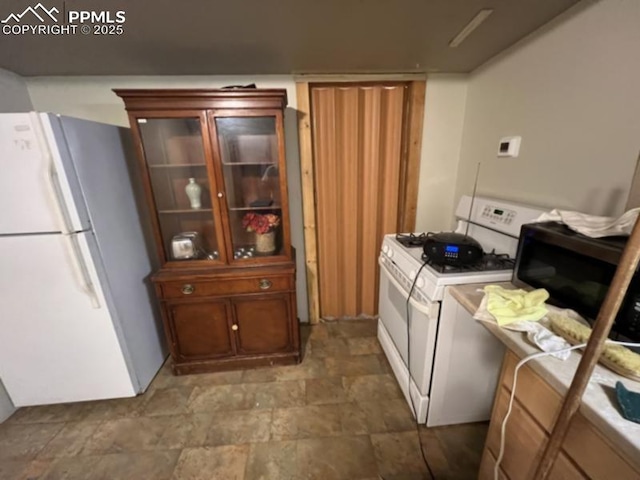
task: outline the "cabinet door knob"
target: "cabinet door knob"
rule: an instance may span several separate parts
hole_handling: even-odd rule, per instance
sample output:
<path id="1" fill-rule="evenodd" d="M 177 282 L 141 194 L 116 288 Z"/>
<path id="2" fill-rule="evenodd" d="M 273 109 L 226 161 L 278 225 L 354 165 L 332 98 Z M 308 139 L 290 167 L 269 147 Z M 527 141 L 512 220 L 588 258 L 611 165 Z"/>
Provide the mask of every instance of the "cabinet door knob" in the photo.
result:
<path id="1" fill-rule="evenodd" d="M 217 194 L 218 198 L 222 198 L 223 197 L 223 193 L 222 192 L 218 192 Z"/>
<path id="2" fill-rule="evenodd" d="M 231 328 L 233 329 L 231 330 L 237 331 L 238 329 L 238 325 L 234 324 L 233 324 Z"/>
<path id="3" fill-rule="evenodd" d="M 181 290 L 183 294 L 188 295 L 194 293 L 195 289 L 196 288 L 192 285 L 190 284 L 187 284 L 183 285 Z"/>
<path id="4" fill-rule="evenodd" d="M 270 280 L 266 279 L 261 279 L 259 282 L 259 288 L 265 290 L 269 289 L 272 285 L 272 283 Z"/>

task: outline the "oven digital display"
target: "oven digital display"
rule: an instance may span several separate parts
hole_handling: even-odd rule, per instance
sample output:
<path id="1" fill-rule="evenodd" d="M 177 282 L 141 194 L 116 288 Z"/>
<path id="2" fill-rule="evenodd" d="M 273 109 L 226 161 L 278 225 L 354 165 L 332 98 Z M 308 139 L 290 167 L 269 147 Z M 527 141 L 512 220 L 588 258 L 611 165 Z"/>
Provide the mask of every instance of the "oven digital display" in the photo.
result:
<path id="1" fill-rule="evenodd" d="M 448 245 L 445 247 L 445 251 L 447 252 L 456 253 L 459 251 L 459 247 L 457 246 L 452 245 Z"/>
<path id="2" fill-rule="evenodd" d="M 503 210 L 495 209 L 494 210 L 494 214 L 498 215 L 502 215 L 504 212 Z"/>

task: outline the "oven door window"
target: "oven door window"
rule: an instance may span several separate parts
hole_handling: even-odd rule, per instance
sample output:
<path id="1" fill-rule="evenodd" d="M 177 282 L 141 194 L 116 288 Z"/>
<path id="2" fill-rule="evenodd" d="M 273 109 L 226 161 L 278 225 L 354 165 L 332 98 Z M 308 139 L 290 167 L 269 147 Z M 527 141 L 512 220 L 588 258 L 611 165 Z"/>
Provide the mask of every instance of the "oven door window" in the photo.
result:
<path id="1" fill-rule="evenodd" d="M 419 301 L 412 297 L 409 306 L 410 324 L 411 376 L 422 394 L 427 396 L 430 387 L 432 366 L 435 349 L 435 340 L 440 306 L 439 302 L 425 302 Z M 381 267 L 379 313 L 380 320 L 392 341 L 406 368 L 407 365 L 408 342 L 407 329 L 407 308 L 406 304 L 408 292 L 392 275 L 385 266 Z"/>

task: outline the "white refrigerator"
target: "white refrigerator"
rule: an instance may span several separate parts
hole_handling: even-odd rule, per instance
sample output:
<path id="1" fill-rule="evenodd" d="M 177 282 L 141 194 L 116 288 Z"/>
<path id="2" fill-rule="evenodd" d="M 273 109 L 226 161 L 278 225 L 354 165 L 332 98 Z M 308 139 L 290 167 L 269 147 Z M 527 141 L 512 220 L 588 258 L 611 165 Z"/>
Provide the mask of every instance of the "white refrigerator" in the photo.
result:
<path id="1" fill-rule="evenodd" d="M 133 396 L 145 390 L 167 356 L 160 320 L 149 279 L 154 263 L 139 214 L 126 159 L 134 153 L 128 145 L 129 132 L 123 128 L 51 114 L 33 113 L 0 114 L 0 377 L 15 407 Z"/>

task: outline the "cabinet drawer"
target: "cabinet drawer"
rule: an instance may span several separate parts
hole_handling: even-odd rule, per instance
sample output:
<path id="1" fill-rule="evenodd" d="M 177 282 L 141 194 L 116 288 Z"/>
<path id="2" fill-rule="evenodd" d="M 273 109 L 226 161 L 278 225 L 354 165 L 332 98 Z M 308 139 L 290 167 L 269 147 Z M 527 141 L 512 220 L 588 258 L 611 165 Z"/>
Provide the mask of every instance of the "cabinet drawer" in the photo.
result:
<path id="1" fill-rule="evenodd" d="M 549 480 L 586 480 L 586 477 L 576 468 L 572 465 L 568 458 L 561 452 L 559 458 L 552 468 L 549 475 Z M 485 448 L 479 470 L 478 480 L 495 480 L 494 472 L 495 468 L 496 460 L 491 451 Z M 509 478 L 500 467 L 499 469 L 498 476 L 498 480 L 516 480 L 522 478 L 518 476 Z M 515 475 L 519 475 L 517 471 Z"/>
<path id="2" fill-rule="evenodd" d="M 540 427 L 528 414 L 519 402 L 515 401 L 511 415 L 506 427 L 505 452 L 501 467 L 506 475 L 512 479 L 522 479 L 527 478 L 535 467 L 535 459 L 546 440 L 545 432 Z M 500 449 L 500 427 L 507 410 L 509 398 L 509 392 L 502 387 L 497 394 L 496 399 L 497 404 L 488 434 L 486 444 L 493 455 L 496 459 Z"/>
<path id="3" fill-rule="evenodd" d="M 611 446 L 593 425 L 589 423 L 581 413 L 577 413 L 573 419 L 562 448 L 580 465 L 589 478 L 598 479 L 605 479 L 628 480 L 640 478 L 640 473 L 618 454 L 615 448 Z"/>
<path id="4" fill-rule="evenodd" d="M 164 282 L 159 284 L 162 294 L 162 298 L 167 299 L 214 296 L 253 293 L 266 293 L 283 291 L 287 291 L 293 289 L 293 278 L 288 276 L 266 276 L 259 277 L 198 281 Z"/>
<path id="5" fill-rule="evenodd" d="M 527 365 L 525 365 L 519 369 L 516 392 L 516 398 L 520 403 L 543 428 L 550 434 L 561 406 L 562 398 L 557 392 Z M 502 381 L 502 385 L 510 392 L 512 388 L 513 376 L 516 364 L 521 360 L 510 352 L 506 353 L 504 371 Z"/>
<path id="6" fill-rule="evenodd" d="M 602 434 L 578 411 L 573 419 L 567 435 L 563 444 L 563 449 L 581 468 L 589 478 L 599 479 L 614 475 L 610 478 L 623 479 L 639 478 L 638 473 L 608 442 Z M 547 434 L 551 433 L 557 416 L 561 407 L 562 397 L 526 364 L 519 371 L 516 393 L 516 398 L 521 406 L 543 427 Z M 509 394 L 512 386 L 514 368 L 519 359 L 511 353 L 507 353 L 502 381 L 502 385 Z"/>
<path id="7" fill-rule="evenodd" d="M 501 466 L 505 475 L 512 480 L 529 479 L 533 474 L 548 438 L 546 432 L 530 415 L 516 399 L 506 428 L 505 449 L 504 457 Z M 496 401 L 497 403 L 487 437 L 486 446 L 495 459 L 498 455 L 500 448 L 500 430 L 501 424 L 507 411 L 510 393 L 505 388 L 501 388 L 497 395 Z M 587 479 L 563 451 L 558 457 L 553 467 L 550 479 Z"/>
<path id="8" fill-rule="evenodd" d="M 478 480 L 494 480 L 495 478 L 494 472 L 495 468 L 496 460 L 491 452 L 485 447 L 483 454 L 479 471 Z M 509 480 L 509 479 L 501 468 L 499 468 L 498 475 L 498 480 Z"/>

